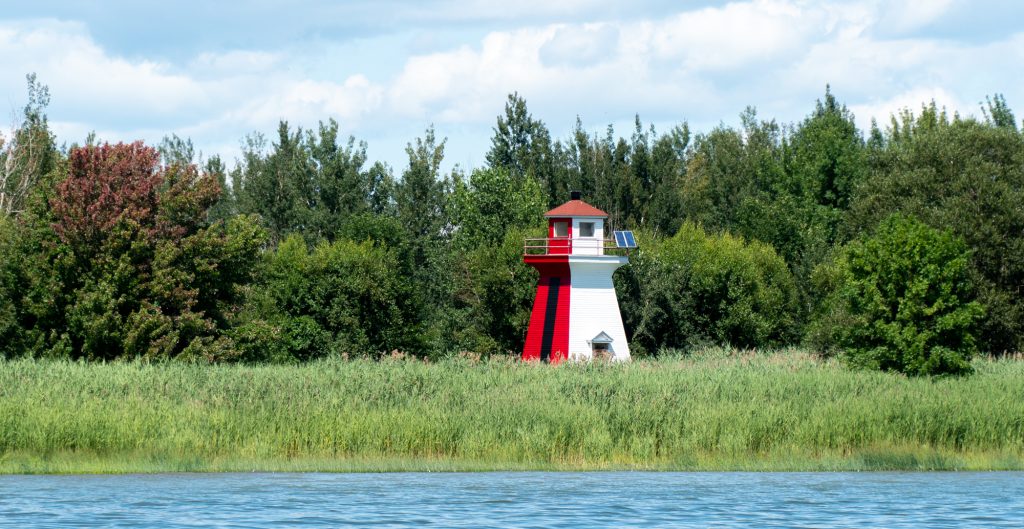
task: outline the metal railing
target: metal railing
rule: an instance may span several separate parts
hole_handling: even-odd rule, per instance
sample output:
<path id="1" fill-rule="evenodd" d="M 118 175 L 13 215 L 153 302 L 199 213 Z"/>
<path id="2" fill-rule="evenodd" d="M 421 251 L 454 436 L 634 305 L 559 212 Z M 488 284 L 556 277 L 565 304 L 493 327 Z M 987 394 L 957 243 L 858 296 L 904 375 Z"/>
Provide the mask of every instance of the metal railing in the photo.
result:
<path id="1" fill-rule="evenodd" d="M 551 238 L 526 238 L 524 245 L 524 255 L 591 255 L 595 256 L 606 255 L 625 255 L 626 249 L 618 247 L 615 241 L 611 239 L 579 238 L 574 239 L 567 237 L 553 237 Z"/>

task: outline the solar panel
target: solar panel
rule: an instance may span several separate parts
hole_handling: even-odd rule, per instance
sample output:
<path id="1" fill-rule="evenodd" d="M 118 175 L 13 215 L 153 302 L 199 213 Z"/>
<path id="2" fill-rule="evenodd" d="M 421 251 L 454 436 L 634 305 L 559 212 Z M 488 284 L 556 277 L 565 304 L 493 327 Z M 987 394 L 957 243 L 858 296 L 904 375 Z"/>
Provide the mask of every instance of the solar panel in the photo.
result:
<path id="1" fill-rule="evenodd" d="M 637 246 L 633 231 L 615 231 L 613 232 L 616 242 L 616 246 L 620 248 L 636 248 Z"/>

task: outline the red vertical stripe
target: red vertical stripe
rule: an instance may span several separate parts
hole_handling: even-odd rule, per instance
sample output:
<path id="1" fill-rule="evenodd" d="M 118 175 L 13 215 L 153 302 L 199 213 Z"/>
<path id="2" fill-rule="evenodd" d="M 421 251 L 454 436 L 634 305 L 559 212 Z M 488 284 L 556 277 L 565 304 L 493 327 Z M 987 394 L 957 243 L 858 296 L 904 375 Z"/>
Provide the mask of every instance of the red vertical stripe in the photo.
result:
<path id="1" fill-rule="evenodd" d="M 550 363 L 562 362 L 568 355 L 569 316 L 571 281 L 567 257 L 554 262 L 549 256 L 530 260 L 528 255 L 526 262 L 537 269 L 541 276 L 538 284 L 523 354 L 523 360 L 540 360 L 542 347 L 545 340 L 550 340 Z M 557 308 L 553 316 L 555 324 L 550 337 L 545 335 L 545 322 L 548 318 L 547 310 L 552 278 L 558 278 Z"/>

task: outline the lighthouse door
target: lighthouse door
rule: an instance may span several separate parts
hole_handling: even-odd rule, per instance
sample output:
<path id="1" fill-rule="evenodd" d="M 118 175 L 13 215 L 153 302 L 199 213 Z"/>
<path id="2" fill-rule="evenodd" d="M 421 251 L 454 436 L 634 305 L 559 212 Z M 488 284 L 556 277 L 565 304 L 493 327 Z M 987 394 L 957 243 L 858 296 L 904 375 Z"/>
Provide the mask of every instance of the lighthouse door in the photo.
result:
<path id="1" fill-rule="evenodd" d="M 552 219 L 549 228 L 549 249 L 548 253 L 554 255 L 566 255 L 571 253 L 571 236 L 570 219 Z"/>

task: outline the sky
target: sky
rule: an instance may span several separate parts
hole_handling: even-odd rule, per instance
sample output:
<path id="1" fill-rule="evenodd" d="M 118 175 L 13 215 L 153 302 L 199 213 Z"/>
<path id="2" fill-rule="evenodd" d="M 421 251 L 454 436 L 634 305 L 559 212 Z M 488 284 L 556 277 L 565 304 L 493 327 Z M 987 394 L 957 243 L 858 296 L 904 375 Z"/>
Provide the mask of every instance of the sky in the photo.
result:
<path id="1" fill-rule="evenodd" d="M 742 109 L 754 105 L 759 116 L 790 124 L 806 117 L 829 84 L 835 96 L 852 110 L 862 128 L 874 117 L 884 124 L 892 113 L 933 100 L 951 112 L 978 116 L 985 97 L 1000 92 L 1021 118 L 1024 101 L 1024 2 L 1013 0 L 859 0 L 840 2 L 757 0 L 736 2 L 584 0 L 455 1 L 451 0 L 253 1 L 35 0 L 7 4 L 0 15 L 0 108 L 13 124 L 27 97 L 25 75 L 33 71 L 52 94 L 47 114 L 60 143 L 81 143 L 92 130 L 101 141 L 159 141 L 168 133 L 190 138 L 204 155 L 220 154 L 231 166 L 247 134 L 261 133 L 273 141 L 280 120 L 308 129 L 333 117 L 343 133 L 367 142 L 369 159 L 386 161 L 400 174 L 406 163 L 405 147 L 433 124 L 439 137 L 446 137 L 446 168 L 483 166 L 493 128 L 509 93 L 519 92 L 534 117 L 544 121 L 555 138 L 567 138 L 578 117 L 587 131 L 602 135 L 610 123 L 620 135 L 631 135 L 635 115 L 662 132 L 684 121 L 701 133 L 721 124 L 738 125 Z"/>

